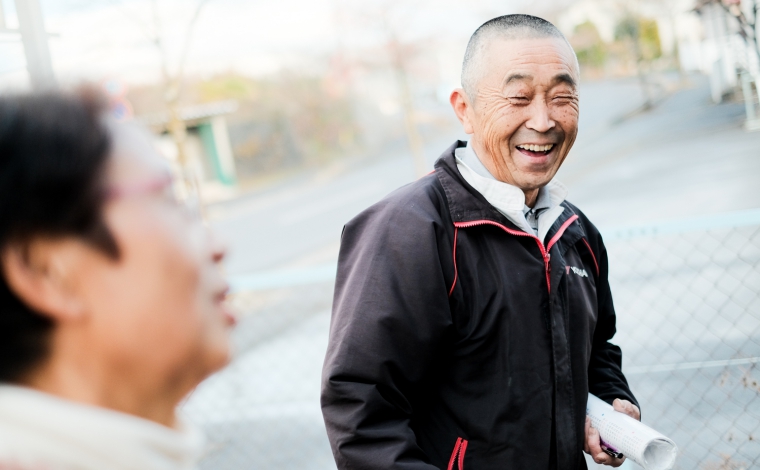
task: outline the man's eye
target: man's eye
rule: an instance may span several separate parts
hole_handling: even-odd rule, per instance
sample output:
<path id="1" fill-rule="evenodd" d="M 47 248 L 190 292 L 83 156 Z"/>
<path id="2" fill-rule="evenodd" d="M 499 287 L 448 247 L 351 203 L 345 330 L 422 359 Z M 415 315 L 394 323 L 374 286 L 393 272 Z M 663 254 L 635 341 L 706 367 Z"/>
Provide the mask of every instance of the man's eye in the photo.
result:
<path id="1" fill-rule="evenodd" d="M 525 96 L 510 96 L 509 99 L 512 100 L 518 101 L 522 101 L 526 102 L 529 101 L 529 98 Z"/>

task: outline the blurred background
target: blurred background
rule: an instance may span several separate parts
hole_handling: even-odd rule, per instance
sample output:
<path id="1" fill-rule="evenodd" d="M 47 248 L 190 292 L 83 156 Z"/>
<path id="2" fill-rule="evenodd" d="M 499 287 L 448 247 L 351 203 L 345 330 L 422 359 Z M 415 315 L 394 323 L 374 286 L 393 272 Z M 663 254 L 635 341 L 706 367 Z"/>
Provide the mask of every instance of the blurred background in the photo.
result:
<path id="1" fill-rule="evenodd" d="M 204 382 L 185 402 L 182 412 L 205 429 L 210 440 L 202 469 L 335 469 L 319 409 L 319 378 L 326 345 L 335 268 L 342 224 L 393 190 L 430 171 L 436 158 L 457 139 L 466 139 L 447 102 L 451 89 L 458 87 L 461 62 L 469 35 L 486 20 L 507 13 L 532 13 L 551 20 L 566 34 L 578 55 L 582 71 L 580 136 L 558 176 L 570 189 L 569 197 L 602 229 L 610 253 L 611 281 L 618 311 L 618 334 L 615 339 L 624 349 L 624 369 L 642 406 L 643 420 L 679 443 L 678 468 L 724 470 L 760 468 L 760 138 L 758 0 L 549 0 L 532 2 L 513 0 L 0 0 L 0 93 L 95 82 L 108 94 L 115 117 L 142 123 L 153 131 L 156 144 L 182 177 L 185 192 L 201 194 L 207 221 L 230 242 L 227 270 L 241 318 L 234 335 L 237 351 L 233 364 Z"/>

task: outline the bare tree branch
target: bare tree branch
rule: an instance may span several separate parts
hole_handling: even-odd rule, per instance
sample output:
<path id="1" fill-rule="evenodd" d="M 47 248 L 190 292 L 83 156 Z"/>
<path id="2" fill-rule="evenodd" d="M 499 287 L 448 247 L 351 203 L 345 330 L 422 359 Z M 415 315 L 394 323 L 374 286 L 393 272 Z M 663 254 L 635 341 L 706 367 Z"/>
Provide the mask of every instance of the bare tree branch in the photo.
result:
<path id="1" fill-rule="evenodd" d="M 729 15 L 737 19 L 740 27 L 738 32 L 747 45 L 752 47 L 760 60 L 760 44 L 756 33 L 758 6 L 756 1 L 753 6 L 753 14 L 754 18 L 750 21 L 738 5 L 729 5 L 720 0 L 706 0 L 702 5 L 711 4 L 717 5 L 721 8 Z"/>
<path id="2" fill-rule="evenodd" d="M 194 30 L 203 7 L 208 4 L 210 0 L 200 0 L 196 7 L 196 8 L 188 26 L 180 57 L 177 73 L 177 77 L 181 79 L 183 75 L 187 57 Z"/>
<path id="3" fill-rule="evenodd" d="M 151 0 L 151 8 L 154 31 L 153 42 L 159 53 L 161 61 L 161 69 L 163 78 L 166 83 L 171 83 L 171 76 L 169 71 L 168 56 L 163 43 L 162 34 L 163 29 L 160 15 L 158 9 L 158 0 Z"/>

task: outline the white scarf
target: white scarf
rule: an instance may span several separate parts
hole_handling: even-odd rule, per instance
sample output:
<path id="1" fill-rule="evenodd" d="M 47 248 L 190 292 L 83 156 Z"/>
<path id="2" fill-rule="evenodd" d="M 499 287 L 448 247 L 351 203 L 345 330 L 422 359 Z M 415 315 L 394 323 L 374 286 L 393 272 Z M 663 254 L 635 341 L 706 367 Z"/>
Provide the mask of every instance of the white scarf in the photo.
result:
<path id="1" fill-rule="evenodd" d="M 199 431 L 185 424 L 172 429 L 142 418 L 106 409 L 73 402 L 28 388 L 9 385 L 0 385 L 0 468 L 19 470 L 191 470 L 203 451 L 204 439 Z"/>

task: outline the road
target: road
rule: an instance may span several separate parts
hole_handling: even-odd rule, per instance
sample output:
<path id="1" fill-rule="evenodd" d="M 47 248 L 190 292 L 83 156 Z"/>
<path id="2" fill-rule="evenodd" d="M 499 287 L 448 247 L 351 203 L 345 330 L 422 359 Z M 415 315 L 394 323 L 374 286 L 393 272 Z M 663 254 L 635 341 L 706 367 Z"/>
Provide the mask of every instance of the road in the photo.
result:
<path id="1" fill-rule="evenodd" d="M 652 111 L 617 122 L 634 112 L 643 102 L 640 89 L 634 80 L 585 84 L 581 89 L 581 115 L 578 140 L 557 177 L 570 187 L 569 199 L 579 206 L 599 225 L 641 222 L 671 217 L 675 214 L 686 216 L 760 206 L 760 194 L 748 172 L 758 173 L 757 134 L 747 134 L 738 126 L 744 113 L 741 104 L 711 105 L 705 79 L 695 75 L 690 86 L 666 99 Z M 322 261 L 335 256 L 340 231 L 346 221 L 393 190 L 414 180 L 411 158 L 403 148 L 398 152 L 359 167 L 339 163 L 322 171 L 298 177 L 270 189 L 209 208 L 214 227 L 232 246 L 227 268 L 231 275 Z M 457 138 L 466 138 L 451 115 L 451 132 L 428 140 L 425 150 L 431 168 L 436 157 Z"/>
<path id="2" fill-rule="evenodd" d="M 694 75 L 690 84 L 666 95 L 653 110 L 641 112 L 642 93 L 633 79 L 582 84 L 580 135 L 558 178 L 569 186 L 569 198 L 602 228 L 760 207 L 760 134 L 742 131 L 742 103 L 711 105 L 706 80 Z M 183 408 L 191 419 L 204 425 L 213 443 L 203 469 L 323 469 L 334 468 L 318 409 L 319 375 L 327 339 L 331 285 L 330 281 L 241 296 L 243 310 L 249 309 L 235 335 L 240 352 L 231 366 L 203 383 Z M 712 231 L 708 236 L 674 237 L 642 242 L 610 244 L 612 273 L 620 320 L 618 339 L 626 352 L 627 366 L 760 356 L 760 238 L 756 227 L 740 231 Z M 226 267 L 230 276 L 328 265 L 336 260 L 341 228 L 349 219 L 396 188 L 413 180 L 411 158 L 403 150 L 380 159 L 336 164 L 317 173 L 300 175 L 270 188 L 209 208 L 212 226 L 229 242 L 231 248 Z M 644 415 L 663 417 L 658 423 L 688 451 L 681 468 L 696 468 L 691 454 L 738 451 L 738 463 L 760 449 L 749 441 L 733 447 L 723 431 L 742 419 L 735 440 L 760 430 L 760 418 L 740 408 L 752 398 L 753 389 L 742 386 L 742 374 L 727 376 L 723 369 L 631 374 L 633 389 L 647 400 Z M 428 138 L 425 149 L 431 165 L 435 157 L 462 135 L 452 117 L 450 131 Z M 740 258 L 741 263 L 722 266 L 721 247 L 730 247 L 727 262 Z M 692 260 L 693 251 L 706 253 L 707 264 Z M 719 396 L 731 387 L 728 402 Z"/>

